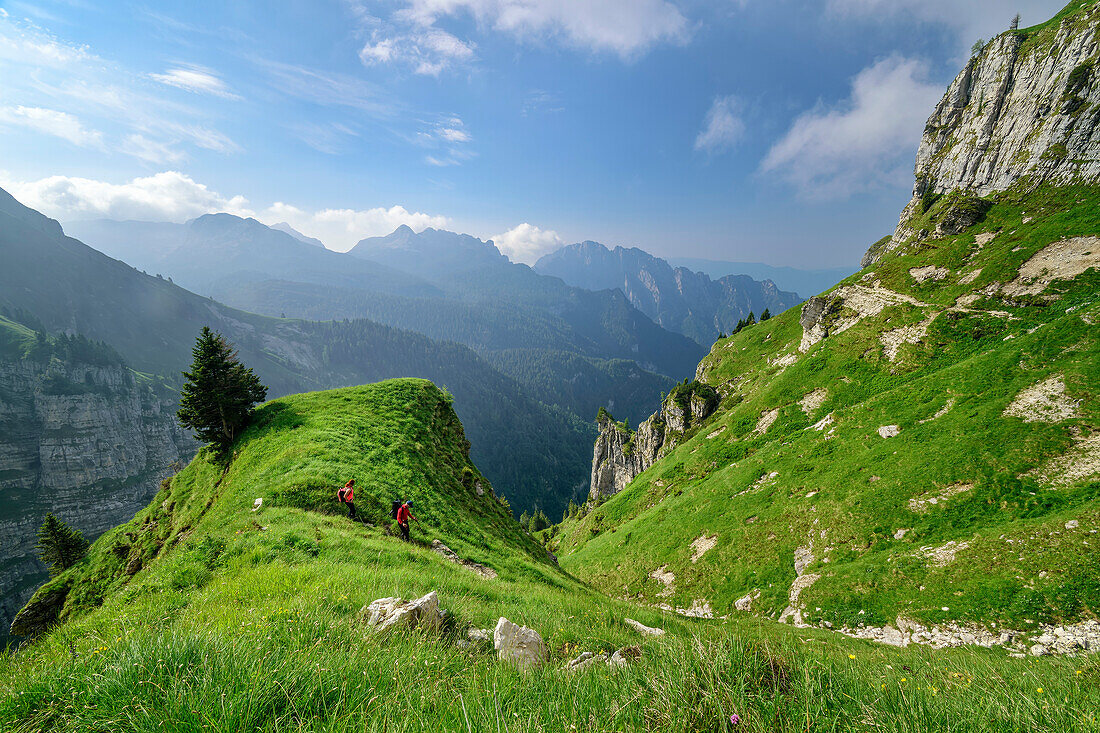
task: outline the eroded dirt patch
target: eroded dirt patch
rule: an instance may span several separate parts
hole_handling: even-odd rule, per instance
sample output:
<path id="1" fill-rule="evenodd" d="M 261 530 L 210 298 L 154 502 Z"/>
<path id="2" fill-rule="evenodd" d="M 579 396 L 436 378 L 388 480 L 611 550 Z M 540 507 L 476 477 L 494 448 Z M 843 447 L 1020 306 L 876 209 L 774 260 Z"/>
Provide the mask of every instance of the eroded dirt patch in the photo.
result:
<path id="1" fill-rule="evenodd" d="M 704 533 L 690 544 L 693 551 L 691 562 L 695 563 L 702 558 L 704 554 L 716 546 L 718 539 L 717 535 L 708 536 Z"/>
<path id="2" fill-rule="evenodd" d="M 1072 448 L 1063 455 L 1050 459 L 1042 465 L 1023 475 L 1033 477 L 1046 484 L 1056 487 L 1070 485 L 1100 476 L 1100 432 L 1076 443 Z"/>
<path id="3" fill-rule="evenodd" d="M 798 403 L 803 411 L 808 417 L 824 403 L 828 395 L 827 389 L 820 388 L 805 395 Z"/>
<path id="4" fill-rule="evenodd" d="M 1021 266 L 1017 278 L 1003 287 L 1002 292 L 1009 297 L 1041 294 L 1053 281 L 1074 278 L 1092 268 L 1100 268 L 1100 237 L 1077 237 L 1053 243 L 1039 251 Z"/>
<path id="5" fill-rule="evenodd" d="M 1078 401 L 1067 397 L 1064 381 L 1062 375 L 1057 375 L 1021 391 L 1006 408 L 1002 414 L 1006 416 L 1017 417 L 1026 422 L 1057 422 L 1073 418 L 1077 415 Z"/>

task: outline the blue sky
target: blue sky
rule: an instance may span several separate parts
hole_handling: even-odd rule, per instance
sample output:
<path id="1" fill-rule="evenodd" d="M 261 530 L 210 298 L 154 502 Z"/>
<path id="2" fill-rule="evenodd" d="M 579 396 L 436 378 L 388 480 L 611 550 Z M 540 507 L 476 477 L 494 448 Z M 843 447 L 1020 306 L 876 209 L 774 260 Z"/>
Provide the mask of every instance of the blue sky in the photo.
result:
<path id="1" fill-rule="evenodd" d="M 0 4 L 0 184 L 26 203 L 64 221 L 99 217 L 181 221 L 208 211 L 230 211 L 272 223 L 284 220 L 338 250 L 406 223 L 417 229 L 433 225 L 493 238 L 515 259 L 529 261 L 558 245 L 586 239 L 647 249 L 659 255 L 754 261 L 808 267 L 854 264 L 869 243 L 891 231 L 911 189 L 913 157 L 925 119 L 977 39 L 1001 32 L 1018 10 L 1025 25 L 1043 21 L 1065 4 L 1060 0 L 439 0 L 139 3 L 35 0 Z"/>

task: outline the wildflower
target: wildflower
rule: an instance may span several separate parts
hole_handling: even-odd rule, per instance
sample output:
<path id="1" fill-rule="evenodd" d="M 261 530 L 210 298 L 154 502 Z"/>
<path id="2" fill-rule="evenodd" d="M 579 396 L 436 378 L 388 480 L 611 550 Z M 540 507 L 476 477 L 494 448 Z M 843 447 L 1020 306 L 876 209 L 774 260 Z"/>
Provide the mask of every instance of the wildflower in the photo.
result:
<path id="1" fill-rule="evenodd" d="M 1040 687 L 1041 688 L 1037 688 L 1037 693 L 1042 694 L 1044 690 Z"/>
<path id="2" fill-rule="evenodd" d="M 730 721 L 731 725 L 738 725 L 741 721 L 741 717 L 735 713 L 730 716 Z"/>
<path id="3" fill-rule="evenodd" d="M 855 659 L 855 655 L 851 654 L 848 655 L 849 659 Z"/>
<path id="4" fill-rule="evenodd" d="M 1081 675 L 1082 674 L 1082 670 L 1077 670 L 1076 673 L 1077 675 Z"/>
<path id="5" fill-rule="evenodd" d="M 900 680 L 900 682 L 906 682 L 906 678 L 904 677 L 903 676 Z"/>

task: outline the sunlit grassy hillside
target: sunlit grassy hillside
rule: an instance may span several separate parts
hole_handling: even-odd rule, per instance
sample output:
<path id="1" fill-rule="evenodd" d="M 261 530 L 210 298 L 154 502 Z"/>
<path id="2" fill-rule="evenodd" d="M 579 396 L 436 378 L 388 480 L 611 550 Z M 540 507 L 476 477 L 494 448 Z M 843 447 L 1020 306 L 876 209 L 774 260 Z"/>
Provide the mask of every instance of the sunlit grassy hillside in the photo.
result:
<path id="1" fill-rule="evenodd" d="M 461 430 L 444 394 L 422 380 L 401 381 L 284 398 L 260 408 L 256 423 L 239 441 L 227 466 L 213 463 L 205 453 L 174 478 L 135 520 L 105 535 L 93 546 L 90 559 L 53 582 L 71 586 L 60 626 L 0 658 L 0 729 L 7 731 L 602 731 L 615 730 L 726 731 L 733 713 L 743 717 L 738 730 L 1042 730 L 1089 730 L 1100 701 L 1100 668 L 1094 660 L 1012 660 L 985 652 L 898 650 L 747 618 L 723 623 L 682 619 L 599 595 L 556 568 L 487 491 L 479 497 Z M 410 632 L 379 636 L 365 627 L 359 609 L 380 596 L 417 597 L 434 589 L 454 621 L 440 633 Z M 525 674 L 497 660 L 489 644 L 459 645 L 468 627 L 491 628 L 501 615 L 534 628 L 544 636 L 551 656 L 548 666 Z M 349 476 L 357 478 L 361 509 L 379 523 L 392 495 L 413 497 L 422 522 L 409 545 L 337 512 L 331 494 Z M 609 651 L 640 643 L 642 657 L 626 667 L 564 672 L 561 665 L 581 651 Z M 425 546 L 432 537 L 500 573 L 489 580 L 447 561 Z M 645 640 L 623 622 L 627 616 L 668 631 L 664 637 Z"/>
<path id="2" fill-rule="evenodd" d="M 957 620 L 1017 628 L 1094 617 L 1100 610 L 1100 477 L 1096 444 L 1100 429 L 1100 239 L 1100 189 L 1064 188 L 1002 193 L 981 222 L 956 235 L 936 238 L 896 250 L 824 295 L 826 338 L 801 350 L 805 330 L 797 308 L 717 342 L 698 374 L 724 396 L 719 410 L 676 449 L 614 497 L 558 527 L 551 542 L 567 569 L 610 594 L 681 607 L 708 605 L 717 616 L 731 612 L 737 599 L 752 596 L 751 611 L 774 618 L 792 604 L 811 623 L 886 625 L 901 617 L 929 623 Z M 960 196 L 935 199 L 912 228 L 932 230 Z M 797 561 L 804 575 L 819 575 L 791 602 Z M 714 545 L 697 557 L 695 541 Z"/>

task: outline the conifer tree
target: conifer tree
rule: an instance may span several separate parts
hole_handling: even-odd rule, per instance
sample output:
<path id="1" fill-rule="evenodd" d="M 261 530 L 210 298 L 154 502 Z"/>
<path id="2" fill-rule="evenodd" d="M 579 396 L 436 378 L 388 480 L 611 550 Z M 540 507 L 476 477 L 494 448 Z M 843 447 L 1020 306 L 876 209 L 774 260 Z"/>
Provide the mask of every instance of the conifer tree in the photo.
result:
<path id="1" fill-rule="evenodd" d="M 178 418 L 183 425 L 194 430 L 199 439 L 213 445 L 221 452 L 225 451 L 248 423 L 253 405 L 266 399 L 267 389 L 250 368 L 245 367 L 239 360 L 237 351 L 219 334 L 204 326 L 193 348 L 193 363 L 190 371 L 182 373 L 187 381 L 182 389 Z"/>
<path id="2" fill-rule="evenodd" d="M 88 543 L 80 532 L 56 517 L 49 512 L 37 533 L 36 551 L 39 557 L 48 567 L 51 575 L 56 575 L 77 563 L 86 554 Z"/>
<path id="3" fill-rule="evenodd" d="M 750 311 L 749 315 L 744 324 L 747 326 L 756 325 L 756 320 L 754 312 Z"/>
<path id="4" fill-rule="evenodd" d="M 763 322 L 769 320 L 771 316 L 770 309 L 766 308 L 761 315 L 760 322 Z"/>

